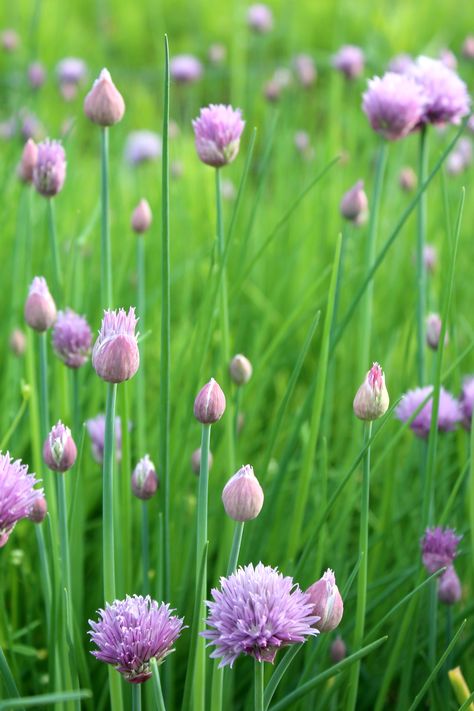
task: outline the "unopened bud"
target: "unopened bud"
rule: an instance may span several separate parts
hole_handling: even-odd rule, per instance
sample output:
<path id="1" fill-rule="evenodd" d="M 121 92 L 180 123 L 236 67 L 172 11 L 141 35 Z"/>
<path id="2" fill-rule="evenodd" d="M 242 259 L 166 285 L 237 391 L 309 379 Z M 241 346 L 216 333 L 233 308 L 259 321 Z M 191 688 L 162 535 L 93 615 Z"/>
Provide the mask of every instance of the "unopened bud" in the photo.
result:
<path id="1" fill-rule="evenodd" d="M 125 104 L 122 96 L 114 84 L 108 69 L 103 69 L 84 100 L 84 112 L 92 122 L 104 127 L 113 125 L 119 122 L 123 117 L 125 110 Z"/>
<path id="2" fill-rule="evenodd" d="M 451 564 L 442 575 L 439 580 L 438 593 L 438 599 L 445 604 L 452 605 L 458 602 L 461 598 L 462 592 L 460 580 L 453 566 Z"/>
<path id="3" fill-rule="evenodd" d="M 142 500 L 147 500 L 153 497 L 157 490 L 159 483 L 154 464 L 150 459 L 148 455 L 145 455 L 138 463 L 134 470 L 132 475 L 131 486 L 133 494 L 138 498 Z"/>
<path id="4" fill-rule="evenodd" d="M 417 177 L 415 171 L 410 167 L 408 166 L 401 169 L 399 176 L 399 184 L 401 189 L 406 192 L 412 192 L 416 188 L 417 184 Z"/>
<path id="5" fill-rule="evenodd" d="M 47 503 L 45 497 L 41 496 L 36 498 L 33 504 L 33 506 L 27 518 L 34 523 L 41 523 L 45 519 L 47 512 Z"/>
<path id="6" fill-rule="evenodd" d="M 24 333 L 19 329 L 14 329 L 10 337 L 10 348 L 16 357 L 20 357 L 24 354 L 26 347 L 26 337 Z"/>
<path id="7" fill-rule="evenodd" d="M 215 380 L 212 378 L 200 391 L 196 397 L 194 404 L 194 415 L 198 421 L 204 424 L 212 424 L 221 419 L 226 407 L 226 400 L 223 391 Z"/>
<path id="8" fill-rule="evenodd" d="M 339 624 L 343 615 L 343 601 L 336 583 L 334 574 L 332 570 L 328 569 L 321 578 L 308 588 L 307 593 L 310 597 L 310 601 L 313 606 L 311 614 L 321 618 L 313 625 L 321 632 L 326 632 L 334 630 Z"/>
<path id="9" fill-rule="evenodd" d="M 150 206 L 146 199 L 141 199 L 132 214 L 131 222 L 131 226 L 134 231 L 139 234 L 146 232 L 150 228 L 152 221 L 152 214 Z"/>
<path id="10" fill-rule="evenodd" d="M 347 654 L 347 650 L 346 645 L 341 637 L 338 636 L 333 642 L 330 648 L 330 655 L 331 659 L 334 663 L 338 663 L 345 659 Z"/>
<path id="11" fill-rule="evenodd" d="M 438 349 L 441 333 L 442 327 L 442 323 L 441 319 L 439 315 L 435 313 L 428 314 L 426 321 L 426 340 L 427 344 L 431 349 L 436 350 Z M 448 335 L 446 331 L 444 342 L 445 347 L 448 342 Z"/>
<path id="12" fill-rule="evenodd" d="M 231 378 L 236 385 L 240 386 L 248 383 L 252 375 L 252 366 L 249 360 L 243 354 L 237 354 L 232 359 L 230 363 L 229 370 Z"/>
<path id="13" fill-rule="evenodd" d="M 29 293 L 25 305 L 24 314 L 26 322 L 30 327 L 39 332 L 43 332 L 49 329 L 55 322 L 57 313 L 55 302 L 49 291 L 46 281 L 43 277 L 35 277 L 29 289 Z"/>
<path id="14" fill-rule="evenodd" d="M 60 420 L 52 429 L 44 443 L 43 448 L 43 457 L 45 462 L 49 469 L 59 472 L 64 472 L 72 468 L 76 460 L 77 454 L 77 449 L 69 428 L 63 425 Z"/>
<path id="15" fill-rule="evenodd" d="M 353 222 L 357 225 L 361 225 L 366 221 L 368 214 L 368 201 L 367 196 L 364 190 L 364 182 L 360 179 L 352 188 L 343 195 L 340 205 L 340 211 L 342 216 L 346 219 Z"/>
<path id="16" fill-rule="evenodd" d="M 33 183 L 33 174 L 38 158 L 38 147 L 32 138 L 29 138 L 24 146 L 20 163 L 18 169 L 18 176 L 23 183 Z"/>
<path id="17" fill-rule="evenodd" d="M 354 399 L 353 406 L 355 415 L 360 419 L 370 421 L 380 418 L 387 410 L 389 406 L 389 397 L 385 382 L 385 378 L 382 369 L 378 363 L 374 363 L 372 367 L 368 372 L 366 378 L 358 390 Z"/>
<path id="18" fill-rule="evenodd" d="M 249 465 L 245 465 L 228 481 L 222 492 L 222 499 L 227 515 L 235 521 L 244 522 L 254 519 L 258 516 L 262 508 L 264 500 L 264 493 L 257 479 L 254 474 L 253 468 Z"/>

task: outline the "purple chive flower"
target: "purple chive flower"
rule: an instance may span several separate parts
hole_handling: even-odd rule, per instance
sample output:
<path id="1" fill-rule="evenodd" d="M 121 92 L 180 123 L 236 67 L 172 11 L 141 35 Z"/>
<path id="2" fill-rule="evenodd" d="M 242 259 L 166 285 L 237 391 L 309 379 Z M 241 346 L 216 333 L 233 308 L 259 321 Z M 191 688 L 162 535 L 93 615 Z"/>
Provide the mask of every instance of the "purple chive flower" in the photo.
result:
<path id="1" fill-rule="evenodd" d="M 461 599 L 462 591 L 461 583 L 457 574 L 453 566 L 451 564 L 444 573 L 440 577 L 438 583 L 438 599 L 446 605 L 452 605 L 456 603 Z"/>
<path id="2" fill-rule="evenodd" d="M 103 459 L 105 436 L 105 414 L 99 414 L 94 418 L 86 420 L 87 430 L 91 440 L 93 457 L 97 463 L 101 464 Z M 115 419 L 115 425 L 114 429 L 115 437 L 115 455 L 117 463 L 121 461 L 121 447 L 122 443 L 121 424 L 121 419 L 117 416 Z"/>
<path id="3" fill-rule="evenodd" d="M 442 48 L 439 53 L 439 60 L 447 67 L 452 70 L 456 70 L 458 63 L 457 59 L 453 52 L 447 48 Z"/>
<path id="4" fill-rule="evenodd" d="M 162 140 L 160 135 L 155 132 L 146 130 L 132 131 L 127 138 L 124 154 L 126 162 L 133 166 L 136 166 L 144 162 L 152 161 L 161 157 L 162 151 Z"/>
<path id="5" fill-rule="evenodd" d="M 71 430 L 60 421 L 52 428 L 43 446 L 43 458 L 49 469 L 59 472 L 65 472 L 72 468 L 76 460 L 77 454 L 77 450 L 76 445 L 72 437 Z"/>
<path id="6" fill-rule="evenodd" d="M 226 106 L 222 104 L 216 105 L 211 104 L 207 107 L 201 109 L 199 117 L 192 122 L 195 134 L 195 143 L 197 152 L 201 160 L 208 165 L 215 167 L 221 167 L 233 161 L 238 154 L 240 143 L 240 137 L 245 126 L 240 109 L 234 110 L 230 105 Z"/>
<path id="7" fill-rule="evenodd" d="M 317 76 L 317 72 L 315 63 L 312 57 L 306 54 L 299 54 L 294 58 L 293 62 L 296 75 L 299 82 L 304 88 L 310 88 L 316 82 Z"/>
<path id="8" fill-rule="evenodd" d="M 53 346 L 55 351 L 65 365 L 71 368 L 79 368 L 87 362 L 90 354 L 92 342 L 92 333 L 85 317 L 81 316 L 70 309 L 63 311 L 59 311 L 57 317 L 53 330 Z"/>
<path id="9" fill-rule="evenodd" d="M 19 460 L 13 460 L 8 453 L 4 454 L 0 453 L 0 548 L 6 544 L 11 533 L 17 522 L 29 516 L 37 499 L 43 496 L 43 489 L 34 489 L 35 485 L 39 483 L 34 474 L 28 473 L 28 467 Z"/>
<path id="10" fill-rule="evenodd" d="M 54 324 L 57 314 L 55 302 L 48 288 L 47 282 L 44 277 L 38 276 L 33 279 L 29 289 L 28 296 L 25 303 L 24 314 L 25 320 L 30 327 L 39 332 L 43 332 L 47 330 Z"/>
<path id="11" fill-rule="evenodd" d="M 0 36 L 0 42 L 3 50 L 9 53 L 16 51 L 18 48 L 20 43 L 20 39 L 18 34 L 14 29 L 8 28 L 3 31 Z"/>
<path id="12" fill-rule="evenodd" d="M 458 402 L 451 394 L 441 387 L 438 412 L 438 430 L 442 432 L 450 431 L 454 430 L 457 424 L 461 419 L 462 415 L 460 406 Z M 433 391 L 433 386 L 429 385 L 422 388 L 418 388 L 408 391 L 403 397 L 395 412 L 398 419 L 406 423 L 421 404 Z M 432 398 L 430 398 L 417 414 L 409 426 L 417 436 L 424 438 L 428 436 L 431 424 L 432 408 Z"/>
<path id="13" fill-rule="evenodd" d="M 344 45 L 339 50 L 332 58 L 332 66 L 344 74 L 346 78 L 351 80 L 360 76 L 364 70 L 365 58 L 362 49 L 353 45 Z"/>
<path id="14" fill-rule="evenodd" d="M 20 163 L 17 172 L 19 177 L 22 182 L 29 184 L 33 182 L 33 176 L 34 168 L 36 164 L 38 156 L 38 147 L 34 140 L 30 138 L 26 142 L 23 149 Z"/>
<path id="15" fill-rule="evenodd" d="M 446 528 L 437 527 L 426 529 L 425 533 L 420 542 L 422 553 L 422 561 L 428 573 L 432 574 L 441 568 L 446 567 L 451 565 L 457 553 L 457 548 L 462 536 L 456 536 L 454 529 Z"/>
<path id="16" fill-rule="evenodd" d="M 312 614 L 312 605 L 309 595 L 301 590 L 291 577 L 285 577 L 276 569 L 264 565 L 260 562 L 255 568 L 252 564 L 240 568 L 227 578 L 221 577 L 221 589 L 212 589 L 213 601 L 206 603 L 209 609 L 207 625 L 212 628 L 201 633 L 215 648 L 210 657 L 222 659 L 218 667 L 231 666 L 241 654 L 252 656 L 260 662 L 265 661 L 273 663 L 276 653 L 280 647 L 305 641 L 308 636 L 316 635 L 318 631 L 311 626 L 320 619 Z"/>
<path id="17" fill-rule="evenodd" d="M 64 149 L 58 141 L 48 139 L 38 144 L 38 154 L 36 163 L 33 172 L 33 180 L 36 190 L 42 195 L 46 197 L 52 197 L 58 194 L 63 187 L 66 176 L 66 158 Z"/>
<path id="18" fill-rule="evenodd" d="M 388 71 L 399 74 L 404 74 L 408 72 L 414 65 L 414 60 L 409 54 L 403 53 L 398 55 L 397 55 L 390 60 L 388 67 Z"/>
<path id="19" fill-rule="evenodd" d="M 469 376 L 464 379 L 460 399 L 460 405 L 462 416 L 462 423 L 466 430 L 470 430 L 474 403 L 474 376 Z"/>
<path id="20" fill-rule="evenodd" d="M 63 97 L 66 101 L 70 101 L 75 98 L 79 85 L 84 82 L 87 76 L 87 68 L 85 62 L 81 59 L 73 57 L 68 57 L 60 61 L 56 67 L 56 73 Z"/>
<path id="21" fill-rule="evenodd" d="M 150 459 L 149 455 L 147 453 L 137 464 L 132 474 L 131 484 L 132 492 L 136 497 L 143 500 L 147 500 L 153 497 L 157 490 L 159 483 L 154 464 Z"/>
<path id="22" fill-rule="evenodd" d="M 353 187 L 348 190 L 343 196 L 340 203 L 340 214 L 346 219 L 351 221 L 358 226 L 362 225 L 367 220 L 369 209 L 367 196 L 364 190 L 364 180 L 358 180 Z"/>
<path id="23" fill-rule="evenodd" d="M 362 107 L 373 129 L 388 140 L 397 140 L 409 134 L 422 120 L 425 104 L 422 90 L 419 84 L 410 76 L 388 72 L 381 78 L 377 76 L 368 81 L 368 90 L 364 93 Z"/>
<path id="24" fill-rule="evenodd" d="M 266 5 L 262 3 L 257 3 L 249 7 L 247 13 L 247 23 L 250 29 L 260 34 L 264 34 L 270 32 L 273 27 L 273 15 L 271 9 Z"/>
<path id="25" fill-rule="evenodd" d="M 111 604 L 106 604 L 105 609 L 98 609 L 100 619 L 96 622 L 89 619 L 90 629 L 88 633 L 98 650 L 90 652 L 98 659 L 113 666 L 130 683 L 143 683 L 151 677 L 150 659 L 155 658 L 159 664 L 173 651 L 173 646 L 183 628 L 183 619 L 172 614 L 169 604 L 159 604 L 148 596 L 128 596 L 123 600 L 116 600 Z"/>
<path id="26" fill-rule="evenodd" d="M 193 83 L 201 78 L 203 69 L 200 61 L 192 55 L 186 54 L 173 56 L 170 61 L 170 78 L 178 83 L 185 84 Z"/>
<path id="27" fill-rule="evenodd" d="M 44 83 L 46 78 L 46 72 L 43 65 L 40 62 L 36 61 L 31 63 L 28 67 L 27 74 L 28 80 L 31 88 L 36 90 L 40 88 Z"/>
<path id="28" fill-rule="evenodd" d="M 411 70 L 410 75 L 421 87 L 425 98 L 424 109 L 421 119 L 423 123 L 442 124 L 450 123 L 459 124 L 462 118 L 470 112 L 470 98 L 468 94 L 466 85 L 454 71 L 445 66 L 442 61 L 420 56 Z"/>
<path id="29" fill-rule="evenodd" d="M 94 345 L 92 353 L 92 364 L 98 375 L 105 381 L 115 383 L 123 382 L 133 377 L 138 370 L 140 358 L 135 330 L 138 320 L 135 316 L 135 308 L 131 306 L 127 314 L 123 308 L 115 311 L 109 310 L 104 311 L 104 315 L 98 337 Z"/>

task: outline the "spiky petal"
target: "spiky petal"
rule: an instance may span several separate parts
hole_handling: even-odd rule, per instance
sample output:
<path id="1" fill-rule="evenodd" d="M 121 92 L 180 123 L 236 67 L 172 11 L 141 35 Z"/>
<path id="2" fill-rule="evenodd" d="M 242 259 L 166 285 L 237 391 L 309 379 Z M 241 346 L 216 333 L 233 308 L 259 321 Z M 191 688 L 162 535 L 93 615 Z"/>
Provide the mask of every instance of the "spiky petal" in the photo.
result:
<path id="1" fill-rule="evenodd" d="M 67 308 L 65 311 L 59 311 L 57 317 L 53 330 L 53 347 L 57 354 L 66 365 L 71 368 L 78 368 L 86 363 L 90 354 L 92 342 L 92 333 L 89 325 L 85 317 L 79 315 L 72 310 Z"/>
<path id="2" fill-rule="evenodd" d="M 425 98 L 423 113 L 421 119 L 423 123 L 442 124 L 450 123 L 459 124 L 464 116 L 469 114 L 471 102 L 466 85 L 454 71 L 446 66 L 442 61 L 420 56 L 409 72 L 410 76 L 418 83 L 422 90 Z"/>
<path id="3" fill-rule="evenodd" d="M 454 430 L 459 421 L 463 418 L 459 403 L 451 394 L 441 387 L 438 412 L 438 419 L 437 426 L 439 431 L 445 432 Z M 404 422 L 407 422 L 428 396 L 432 394 L 433 390 L 433 386 L 429 385 L 422 388 L 418 388 L 408 391 L 403 397 L 395 412 L 397 418 Z M 410 427 L 417 436 L 424 438 L 428 436 L 430 430 L 432 413 L 432 396 L 416 415 L 410 425 Z"/>
<path id="4" fill-rule="evenodd" d="M 37 489 L 33 488 L 39 483 L 34 474 L 28 473 L 28 467 L 19 460 L 14 460 L 8 453 L 4 454 L 0 453 L 0 547 L 5 545 L 14 527 L 18 521 L 29 516 L 37 499 L 41 498 L 44 492 L 42 488 Z"/>
<path id="5" fill-rule="evenodd" d="M 138 369 L 140 358 L 135 329 L 138 320 L 135 316 L 135 309 L 131 306 L 127 314 L 123 308 L 117 311 L 105 310 L 101 328 L 92 353 L 92 364 L 98 375 L 105 381 L 115 383 L 123 382 L 133 377 Z"/>
<path id="6" fill-rule="evenodd" d="M 239 108 L 235 110 L 229 105 L 216 105 L 212 104 L 207 107 L 201 109 L 199 117 L 192 122 L 195 134 L 195 143 L 197 152 L 201 160 L 208 165 L 215 167 L 221 167 L 233 161 L 238 154 L 240 143 L 240 138 L 245 125 Z"/>
<path id="7" fill-rule="evenodd" d="M 368 82 L 368 90 L 364 93 L 362 107 L 373 129 L 388 140 L 397 140 L 405 136 L 415 129 L 420 123 L 424 114 L 425 104 L 425 97 L 421 86 L 411 76 L 389 72 L 382 77 L 376 76 Z"/>
<path id="8" fill-rule="evenodd" d="M 451 565 L 457 553 L 457 548 L 462 536 L 457 536 L 454 530 L 449 528 L 434 527 L 426 529 L 425 533 L 420 542 L 422 553 L 422 561 L 428 573 L 432 574 L 441 568 Z"/>

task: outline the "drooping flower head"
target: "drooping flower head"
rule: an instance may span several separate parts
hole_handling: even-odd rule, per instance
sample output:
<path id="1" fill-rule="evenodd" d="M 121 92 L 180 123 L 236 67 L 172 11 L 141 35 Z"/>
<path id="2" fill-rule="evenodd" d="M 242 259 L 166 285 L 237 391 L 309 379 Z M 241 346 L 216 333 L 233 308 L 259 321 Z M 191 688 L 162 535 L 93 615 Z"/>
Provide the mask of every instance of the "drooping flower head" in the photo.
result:
<path id="1" fill-rule="evenodd" d="M 142 163 L 159 159 L 162 153 L 162 140 L 160 135 L 155 132 L 147 130 L 138 130 L 130 133 L 127 138 L 124 153 L 126 162 L 133 166 L 139 165 Z"/>
<path id="2" fill-rule="evenodd" d="M 94 418 L 86 420 L 87 431 L 91 439 L 93 457 L 100 465 L 103 460 L 105 437 L 105 414 L 99 414 Z M 121 419 L 117 416 L 115 419 L 115 425 L 114 429 L 115 435 L 115 445 L 114 450 L 117 463 L 121 460 L 121 446 L 122 442 L 121 427 Z"/>
<path id="3" fill-rule="evenodd" d="M 425 533 L 420 542 L 422 551 L 422 561 L 428 573 L 432 574 L 441 568 L 451 565 L 457 553 L 457 548 L 462 536 L 457 536 L 454 530 L 449 528 L 434 527 L 426 529 Z"/>
<path id="4" fill-rule="evenodd" d="M 135 315 L 135 307 L 130 307 L 127 314 L 123 308 L 115 311 L 109 310 L 104 311 L 104 315 L 98 337 L 94 345 L 92 353 L 92 364 L 98 375 L 107 382 L 119 383 L 127 380 L 134 376 L 139 366 L 140 357 L 135 329 L 138 321 Z"/>
<path id="5" fill-rule="evenodd" d="M 460 406 L 458 402 L 451 394 L 441 387 L 439 401 L 437 426 L 439 431 L 445 432 L 454 430 L 462 416 Z M 418 388 L 408 391 L 403 397 L 395 412 L 398 419 L 404 422 L 408 421 L 425 400 L 433 391 L 433 386 L 429 385 L 422 388 Z M 424 438 L 428 436 L 431 424 L 432 408 L 432 396 L 425 404 L 411 422 L 410 427 L 418 437 Z"/>
<path id="6" fill-rule="evenodd" d="M 474 376 L 471 375 L 465 378 L 463 382 L 461 395 L 460 398 L 460 405 L 462 416 L 462 423 L 466 430 L 470 430 L 474 403 Z"/>
<path id="7" fill-rule="evenodd" d="M 424 114 L 425 101 L 422 89 L 418 83 L 411 76 L 389 72 L 382 77 L 376 76 L 368 82 L 368 90 L 364 93 L 362 107 L 373 129 L 388 140 L 397 140 L 405 136 L 418 126 Z"/>
<path id="8" fill-rule="evenodd" d="M 116 600 L 111 604 L 106 604 L 105 609 L 98 609 L 99 621 L 88 620 L 91 628 L 88 633 L 98 649 L 90 652 L 99 660 L 112 665 L 130 683 L 143 683 L 151 677 L 150 659 L 155 658 L 159 664 L 173 651 L 173 647 L 183 628 L 183 619 L 172 614 L 169 604 L 159 604 L 148 596 L 128 596 L 123 600 Z"/>
<path id="9" fill-rule="evenodd" d="M 24 314 L 25 320 L 30 327 L 39 332 L 43 332 L 47 330 L 54 324 L 57 314 L 55 302 L 48 288 L 47 282 L 44 277 L 37 276 L 33 280 L 29 288 L 28 296 L 25 303 Z"/>
<path id="10" fill-rule="evenodd" d="M 212 104 L 207 107 L 201 109 L 199 117 L 192 122 L 195 134 L 195 142 L 197 153 L 203 162 L 214 167 L 221 167 L 233 161 L 238 154 L 240 143 L 240 138 L 245 125 L 240 109 L 235 110 L 229 105 L 216 105 Z"/>
<path id="11" fill-rule="evenodd" d="M 417 58 L 416 62 L 410 71 L 410 75 L 422 88 L 425 100 L 423 113 L 421 119 L 422 123 L 443 124 L 449 123 L 459 124 L 464 116 L 468 115 L 470 110 L 470 98 L 468 94 L 466 85 L 454 71 L 446 66 L 442 61 L 422 56 Z"/>
<path id="12" fill-rule="evenodd" d="M 359 419 L 372 421 L 379 418 L 387 411 L 389 404 L 389 397 L 385 382 L 385 377 L 382 368 L 378 363 L 374 363 L 372 367 L 368 372 L 364 381 L 356 393 L 353 404 L 354 412 Z"/>
<path id="13" fill-rule="evenodd" d="M 85 317 L 79 315 L 72 310 L 68 308 L 64 311 L 59 311 L 57 317 L 53 330 L 53 346 L 55 351 L 65 365 L 71 368 L 79 368 L 87 362 L 90 354 L 92 342 L 92 333 Z"/>
<path id="14" fill-rule="evenodd" d="M 137 464 L 132 474 L 131 485 L 133 494 L 138 498 L 143 500 L 147 500 L 153 497 L 157 490 L 159 483 L 155 467 L 148 454 L 147 454 Z"/>
<path id="15" fill-rule="evenodd" d="M 70 469 L 74 465 L 77 455 L 77 449 L 74 441 L 72 437 L 71 430 L 59 420 L 58 422 L 51 430 L 43 445 L 43 457 L 46 464 L 51 470 L 59 472 L 64 472 Z"/>
<path id="16" fill-rule="evenodd" d="M 38 144 L 38 151 L 37 160 L 33 172 L 33 180 L 36 190 L 42 195 L 46 197 L 52 197 L 58 194 L 61 190 L 64 184 L 66 176 L 66 158 L 64 149 L 61 143 L 55 140 L 46 139 L 46 140 Z"/>
<path id="17" fill-rule="evenodd" d="M 254 519 L 258 516 L 262 508 L 264 501 L 264 494 L 260 484 L 254 473 L 252 466 L 246 465 L 240 468 L 229 480 L 225 486 L 222 493 L 222 499 L 227 515 L 235 521 L 244 522 Z"/>
<path id="18" fill-rule="evenodd" d="M 353 45 L 344 45 L 339 50 L 332 58 L 332 65 L 338 70 L 343 73 L 346 78 L 351 80 L 360 76 L 364 70 L 365 59 L 363 51 L 360 47 Z"/>
<path id="19" fill-rule="evenodd" d="M 173 56 L 170 61 L 170 78 L 178 83 L 185 84 L 192 83 L 200 79 L 202 75 L 202 64 L 195 56 L 187 54 Z"/>
<path id="20" fill-rule="evenodd" d="M 13 460 L 8 453 L 4 454 L 0 453 L 0 548 L 4 546 L 17 522 L 29 516 L 36 500 L 44 495 L 43 489 L 34 489 L 35 485 L 39 483 L 34 474 L 28 473 L 28 467 L 19 460 Z"/>
<path id="21" fill-rule="evenodd" d="M 228 577 L 221 577 L 221 589 L 212 589 L 213 601 L 207 602 L 209 610 L 207 625 L 211 628 L 201 633 L 215 648 L 210 656 L 221 659 L 219 667 L 231 666 L 241 654 L 252 656 L 259 661 L 273 662 L 276 654 L 280 647 L 305 641 L 308 636 L 316 635 L 318 631 L 311 626 L 319 619 L 312 614 L 312 604 L 308 595 L 296 585 L 291 577 L 284 576 L 277 570 L 260 562 L 255 567 L 251 564 L 240 568 Z"/>
<path id="22" fill-rule="evenodd" d="M 261 3 L 257 3 L 249 6 L 247 13 L 247 23 L 250 29 L 257 33 L 262 34 L 270 32 L 273 27 L 273 15 L 271 9 L 265 4 Z"/>

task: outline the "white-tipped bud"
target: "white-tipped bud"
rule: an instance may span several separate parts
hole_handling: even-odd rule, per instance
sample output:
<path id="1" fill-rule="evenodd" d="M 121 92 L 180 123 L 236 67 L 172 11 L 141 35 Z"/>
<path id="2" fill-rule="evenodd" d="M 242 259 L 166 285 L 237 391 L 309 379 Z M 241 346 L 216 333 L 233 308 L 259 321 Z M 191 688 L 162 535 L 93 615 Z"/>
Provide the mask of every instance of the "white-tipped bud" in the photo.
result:
<path id="1" fill-rule="evenodd" d="M 245 465 L 228 481 L 222 493 L 222 499 L 226 512 L 233 520 L 241 522 L 252 520 L 258 516 L 262 508 L 264 500 L 264 493 L 257 479 L 254 474 L 253 468 L 249 465 Z"/>
<path id="2" fill-rule="evenodd" d="M 107 69 L 103 69 L 84 100 L 84 112 L 92 122 L 104 127 L 113 125 L 119 122 L 123 117 L 125 110 L 125 104 L 122 96 L 113 82 L 110 74 Z"/>
<path id="3" fill-rule="evenodd" d="M 438 313 L 430 313 L 426 320 L 426 340 L 427 344 L 431 349 L 436 350 L 438 349 L 442 327 L 442 322 Z M 448 343 L 448 334 L 446 331 L 444 342 L 445 347 Z"/>
<path id="4" fill-rule="evenodd" d="M 194 404 L 194 415 L 198 421 L 204 424 L 212 424 L 221 419 L 226 407 L 226 400 L 223 391 L 215 380 L 212 378 L 200 391 L 196 397 Z"/>
<path id="5" fill-rule="evenodd" d="M 370 421 L 380 418 L 387 410 L 389 406 L 389 397 L 385 382 L 385 378 L 382 369 L 378 363 L 374 363 L 372 367 L 368 372 L 364 381 L 357 391 L 353 404 L 354 413 L 360 419 Z"/>
<path id="6" fill-rule="evenodd" d="M 134 470 L 132 475 L 131 486 L 133 494 L 138 498 L 142 500 L 147 500 L 153 497 L 157 490 L 159 483 L 154 464 L 150 459 L 148 455 L 145 455 L 138 463 Z"/>
<path id="7" fill-rule="evenodd" d="M 313 605 L 312 614 L 321 618 L 313 625 L 321 632 L 326 632 L 334 630 L 339 624 L 343 615 L 343 601 L 336 583 L 335 576 L 332 570 L 328 569 L 321 578 L 308 588 L 307 593 L 310 597 L 310 601 Z"/>

